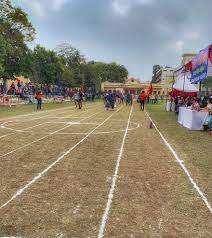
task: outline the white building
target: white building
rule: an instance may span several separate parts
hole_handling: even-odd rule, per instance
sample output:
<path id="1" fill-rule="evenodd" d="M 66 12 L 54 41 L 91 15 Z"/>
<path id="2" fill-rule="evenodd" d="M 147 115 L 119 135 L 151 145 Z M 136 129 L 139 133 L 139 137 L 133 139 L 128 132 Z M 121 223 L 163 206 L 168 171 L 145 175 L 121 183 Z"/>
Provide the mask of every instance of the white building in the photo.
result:
<path id="1" fill-rule="evenodd" d="M 166 67 L 164 68 L 162 68 L 157 72 L 156 77 L 156 82 L 154 83 L 160 84 L 161 84 L 161 85 L 163 89 L 164 94 L 168 94 L 170 90 L 172 87 L 173 82 L 174 78 L 173 77 L 175 69 L 176 68 Z"/>
<path id="2" fill-rule="evenodd" d="M 182 66 L 186 64 L 192 60 L 196 55 L 196 53 L 186 53 L 182 55 L 182 59 L 181 64 Z"/>

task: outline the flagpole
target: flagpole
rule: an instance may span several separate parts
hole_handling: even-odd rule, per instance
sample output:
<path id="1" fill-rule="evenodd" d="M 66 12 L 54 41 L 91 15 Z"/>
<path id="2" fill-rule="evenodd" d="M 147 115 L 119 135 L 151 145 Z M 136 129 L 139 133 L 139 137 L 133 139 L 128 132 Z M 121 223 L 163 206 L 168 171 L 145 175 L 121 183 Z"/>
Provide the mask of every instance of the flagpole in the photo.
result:
<path id="1" fill-rule="evenodd" d="M 200 82 L 199 87 L 199 99 L 201 96 L 202 84 L 201 80 Z"/>
<path id="2" fill-rule="evenodd" d="M 173 95 L 173 88 L 175 80 L 174 75 L 175 71 L 173 71 L 173 77 L 172 75 L 173 79 L 172 84 L 172 89 L 171 94 L 172 92 L 171 99 L 171 104 L 170 111 L 172 111 Z"/>
<path id="3" fill-rule="evenodd" d="M 185 67 L 184 72 L 184 79 L 183 88 L 183 92 L 184 94 L 185 84 L 186 72 L 186 66 L 183 67 Z"/>

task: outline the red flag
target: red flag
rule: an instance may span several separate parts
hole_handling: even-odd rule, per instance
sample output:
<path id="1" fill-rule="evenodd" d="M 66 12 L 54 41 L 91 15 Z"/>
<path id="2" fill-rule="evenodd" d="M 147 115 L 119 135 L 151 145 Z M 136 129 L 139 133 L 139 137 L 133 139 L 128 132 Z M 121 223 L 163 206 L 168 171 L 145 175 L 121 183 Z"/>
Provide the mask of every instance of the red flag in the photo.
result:
<path id="1" fill-rule="evenodd" d="M 147 90 L 147 94 L 152 94 L 153 89 L 152 84 L 153 83 L 151 83 Z"/>
<path id="2" fill-rule="evenodd" d="M 209 51 L 209 59 L 212 64 L 212 46 Z"/>
<path id="3" fill-rule="evenodd" d="M 186 73 L 187 72 L 191 72 L 192 70 L 192 61 L 188 62 L 185 66 Z"/>

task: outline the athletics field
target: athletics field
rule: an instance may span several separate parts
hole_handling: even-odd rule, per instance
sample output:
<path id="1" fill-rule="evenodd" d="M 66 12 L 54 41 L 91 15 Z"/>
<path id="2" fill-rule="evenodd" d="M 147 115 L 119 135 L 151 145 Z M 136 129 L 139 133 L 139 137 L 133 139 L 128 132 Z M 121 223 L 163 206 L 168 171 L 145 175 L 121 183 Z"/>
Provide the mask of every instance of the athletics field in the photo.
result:
<path id="1" fill-rule="evenodd" d="M 86 104 L 82 110 L 78 110 L 72 105 L 55 109 L 23 114 L 17 116 L 0 118 L 0 174 L 1 178 L 0 201 L 0 237 L 9 237 L 44 238 L 48 237 L 87 238 L 117 237 L 132 238 L 178 237 L 182 238 L 197 237 L 207 238 L 212 237 L 211 205 L 212 200 L 211 193 L 207 185 L 209 181 L 204 181 L 199 185 L 198 181 L 201 180 L 180 156 L 161 131 L 157 129 L 157 123 L 153 129 L 149 128 L 151 117 L 145 112 L 141 112 L 138 105 L 134 103 L 133 107 L 119 106 L 113 111 L 106 111 L 102 102 Z"/>

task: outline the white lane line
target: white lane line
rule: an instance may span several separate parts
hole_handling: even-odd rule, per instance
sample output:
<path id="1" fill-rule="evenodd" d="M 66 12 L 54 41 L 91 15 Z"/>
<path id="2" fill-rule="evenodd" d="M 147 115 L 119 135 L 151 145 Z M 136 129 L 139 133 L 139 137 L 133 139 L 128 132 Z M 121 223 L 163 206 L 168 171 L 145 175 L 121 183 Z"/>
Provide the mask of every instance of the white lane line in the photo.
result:
<path id="1" fill-rule="evenodd" d="M 122 141 L 122 142 L 119 153 L 118 158 L 116 163 L 115 172 L 113 176 L 113 177 L 110 190 L 108 196 L 108 198 L 105 210 L 103 215 L 102 218 L 101 224 L 99 229 L 98 238 L 103 238 L 106 225 L 108 220 L 109 214 L 113 199 L 118 176 L 120 164 L 121 160 L 122 160 L 124 148 L 125 142 L 127 136 L 130 123 L 132 113 L 133 109 L 133 107 L 132 105 L 128 120 L 124 135 Z"/>
<path id="2" fill-rule="evenodd" d="M 7 134 L 8 136 L 16 133 L 17 131 L 17 133 L 20 132 L 20 133 L 25 132 L 30 129 L 31 129 L 47 124 L 52 122 L 53 124 L 54 122 L 57 123 L 56 121 L 62 119 L 58 117 L 55 121 L 55 119 L 51 119 L 50 117 L 50 121 L 42 122 L 44 123 L 37 124 L 33 126 L 28 127 L 22 130 L 18 130 L 11 128 L 5 126 L 5 124 L 11 123 L 10 121 L 6 122 L 2 124 L 1 123 L 1 128 L 7 129 L 8 130 L 15 131 L 15 133 L 9 134 Z M 75 118 L 71 116 L 76 114 L 71 114 L 70 113 L 69 118 Z M 4 135 L 3 137 L 5 137 Z"/>
<path id="3" fill-rule="evenodd" d="M 75 106 L 71 101 L 70 103 L 70 107 L 69 105 L 67 106 L 62 106 L 62 108 L 53 109 L 49 109 L 35 112 L 36 113 L 23 114 L 15 116 L 8 117 L 4 118 L 1 118 L 0 121 L 10 120 L 16 118 L 14 119 L 19 118 L 26 117 L 36 115 L 44 115 L 42 114 L 46 115 L 48 113 L 49 116 L 49 113 L 62 110 L 66 110 L 64 111 L 65 113 L 67 109 L 68 110 L 70 110 L 70 108 L 73 108 L 74 110 Z M 84 107 L 87 108 L 87 106 L 93 105 L 91 104 L 86 103 Z M 98 105 L 101 103 L 97 103 Z"/>
<path id="4" fill-rule="evenodd" d="M 0 125 L 2 126 L 0 126 L 3 130 L 4 129 L 12 131 L 15 131 L 12 133 L 6 134 L 2 136 L 0 136 L 0 140 L 2 138 L 4 138 L 8 136 L 14 135 L 14 134 L 26 132 L 28 129 L 32 129 L 43 125 L 49 123 L 49 122 L 50 121 L 46 122 L 34 125 L 35 126 L 28 127 L 22 130 L 16 130 L 5 126 L 5 124 L 7 124 L 11 122 L 6 122 Z M 69 116 L 73 115 L 75 114 L 72 114 Z"/>
<path id="5" fill-rule="evenodd" d="M 94 133 L 95 135 L 108 134 L 118 133 L 125 132 L 125 129 L 122 130 L 112 131 L 94 132 L 96 133 Z M 60 133 L 56 133 L 59 135 L 85 135 L 89 133 L 84 132 L 86 133 L 81 132 L 83 133 L 78 132 L 80 133 L 77 132 L 73 133 L 67 133 L 64 132 Z M 141 127 L 143 127 L 139 125 L 141 124 L 137 124 L 137 126 L 133 128 L 129 128 L 128 131 L 136 130 L 137 129 Z M 88 123 L 86 124 L 90 124 L 92 123 Z M 82 123 L 85 124 L 87 123 Z"/>
<path id="6" fill-rule="evenodd" d="M 0 136 L 0 140 L 2 138 L 4 138 L 8 136 L 16 134 L 18 132 L 13 132 L 15 133 L 4 134 L 6 135 Z"/>
<path id="7" fill-rule="evenodd" d="M 19 120 L 22 119 L 26 118 L 25 117 L 37 115 L 41 115 L 41 117 L 33 118 L 32 118 L 26 121 L 28 121 L 35 120 L 44 118 L 50 116 L 52 115 L 50 114 L 57 112 L 55 111 L 59 111 L 63 110 L 64 111 L 60 113 L 62 114 L 67 112 L 66 111 L 68 112 L 69 110 L 73 110 L 75 109 L 75 105 L 71 104 L 69 105 L 71 106 L 63 106 L 62 108 L 54 109 L 50 109 L 42 111 L 38 111 L 34 113 L 27 114 L 23 114 L 15 116 L 3 118 L 0 119 L 0 123 L 2 121 L 15 119 L 20 118 Z M 86 105 L 86 109 L 88 109 L 90 105 L 91 104 Z M 43 115 L 45 116 L 42 116 Z"/>
<path id="8" fill-rule="evenodd" d="M 26 117 L 40 114 L 40 115 L 49 113 L 62 110 L 67 109 L 74 108 L 74 105 L 73 107 L 65 106 L 63 108 L 53 109 L 51 109 L 43 111 L 38 111 L 34 113 L 27 114 L 23 114 L 6 118 L 1 118 L 0 121 L 10 120 L 16 118 L 14 119 L 19 118 Z"/>
<path id="9" fill-rule="evenodd" d="M 58 158 L 50 165 L 36 176 L 23 187 L 16 192 L 9 200 L 2 205 L 1 204 L 0 209 L 2 209 L 5 207 L 15 199 L 19 196 L 28 188 L 34 183 L 38 180 L 43 176 L 52 168 L 58 163 L 66 157 L 64 156 L 66 156 L 79 145 L 83 142 L 90 136 L 100 127 L 105 123 L 116 113 L 123 108 L 121 106 L 121 108 L 114 112 L 108 117 L 100 124 L 94 128 L 91 132 L 84 137 L 78 142 L 68 150 L 61 156 Z M 89 117 L 90 118 L 94 116 L 100 112 L 98 112 Z"/>
<path id="10" fill-rule="evenodd" d="M 9 121 L 5 122 L 0 125 L 0 128 L 5 129 L 12 131 L 16 131 L 15 132 L 3 135 L 4 136 L 0 136 L 0 140 L 1 138 L 5 138 L 5 137 L 13 135 L 19 132 L 24 132 L 28 130 L 28 129 L 32 129 L 34 128 L 45 124 L 49 122 L 43 122 L 45 123 L 38 124 L 34 126 L 25 128 L 24 130 L 17 130 L 10 128 L 4 126 L 4 125 L 9 123 L 10 121 Z M 36 118 L 37 119 L 42 119 L 46 117 L 47 117 L 51 116 L 49 115 L 49 114 L 42 117 Z M 65 111 L 59 114 L 60 115 L 68 112 Z M 71 112 L 72 110 L 73 112 L 74 108 L 69 108 Z M 66 116 L 68 117 L 76 114 L 71 114 Z M 63 117 L 59 118 L 58 119 L 58 120 L 62 118 L 66 118 L 66 117 Z M 35 120 L 35 118 L 30 120 L 28 121 Z M 88 107 L 89 109 L 92 108 L 91 109 L 94 107 Z M 15 122 L 13 121 L 11 121 L 11 122 Z M 96 108 L 95 106 L 94 109 Z"/>
<path id="11" fill-rule="evenodd" d="M 0 158 L 6 157 L 8 155 L 13 154 L 13 153 L 23 149 L 29 146 L 33 145 L 33 144 L 45 139 L 52 135 L 56 134 L 61 131 L 71 126 L 72 125 L 66 125 L 66 126 L 60 129 L 50 133 L 47 135 L 42 137 L 27 144 L 25 144 L 25 145 L 13 150 L 12 150 L 9 152 L 5 154 L 0 156 Z M 84 120 L 88 119 L 91 117 L 88 117 L 84 118 L 81 120 L 80 121 L 80 122 Z M 95 115 L 100 113 L 98 112 L 96 113 L 95 114 Z M 81 113 L 82 114 L 85 112 Z M 94 109 L 96 109 L 95 107 Z"/>
<path id="12" fill-rule="evenodd" d="M 207 207 L 210 213 L 212 213 L 212 208 L 206 197 L 197 184 L 191 176 L 188 170 L 185 165 L 183 160 L 181 160 L 177 153 L 168 142 L 163 135 L 159 130 L 148 113 L 147 111 L 146 113 L 148 117 L 152 123 L 167 147 L 171 152 L 182 169 L 189 179 L 191 183 L 198 193 Z"/>
<path id="13" fill-rule="evenodd" d="M 31 142 L 27 144 L 25 144 L 25 145 L 11 151 L 5 154 L 0 156 L 0 158 L 2 158 L 8 155 L 13 154 L 13 153 L 23 149 L 29 146 L 33 145 L 33 144 L 45 139 L 46 138 L 59 132 L 69 127 L 71 125 L 67 125 L 69 126 L 66 126 L 62 128 L 47 135 Z"/>
<path id="14" fill-rule="evenodd" d="M 36 126 L 26 128 L 23 130 L 14 130 L 10 128 L 5 127 L 4 125 L 10 122 L 8 121 L 3 123 L 2 123 L 0 127 L 0 128 L 9 130 L 14 131 L 15 131 L 15 132 L 7 134 L 0 136 L 0 139 L 9 136 L 16 134 L 17 132 L 21 132 L 27 130 L 27 129 L 31 129 L 44 124 L 46 123 L 36 125 Z M 27 121 L 42 119 L 50 116 L 49 114 L 41 117 L 40 117 L 29 120 Z M 67 112 L 65 111 L 63 112 L 62 113 L 62 114 Z"/>

